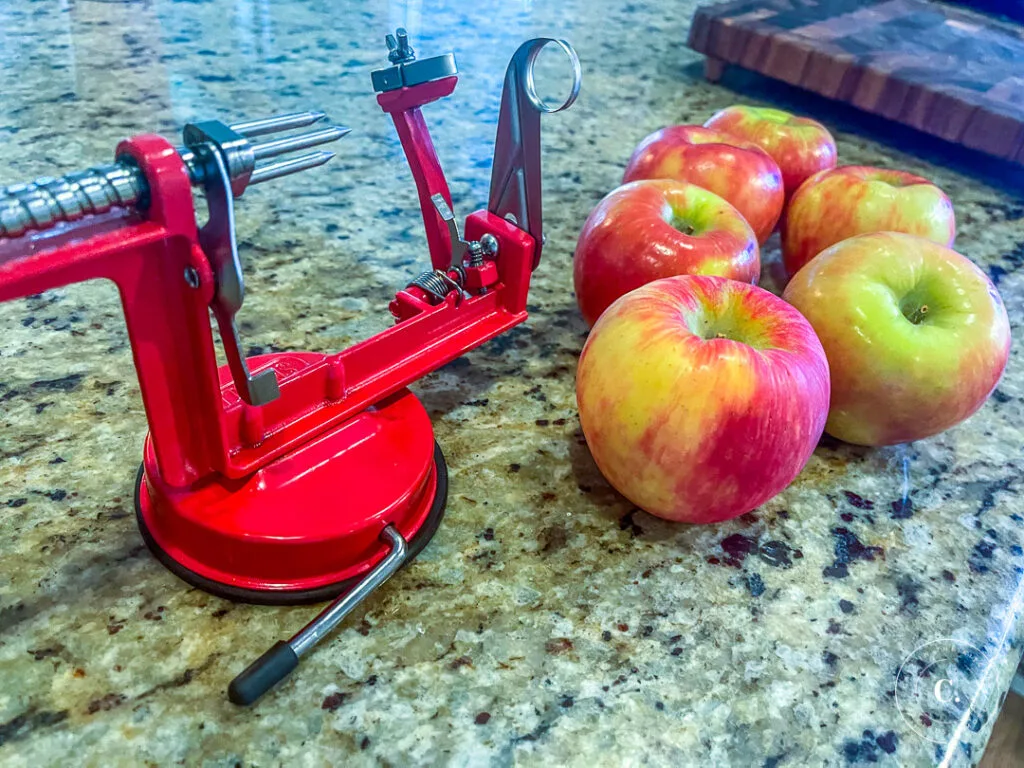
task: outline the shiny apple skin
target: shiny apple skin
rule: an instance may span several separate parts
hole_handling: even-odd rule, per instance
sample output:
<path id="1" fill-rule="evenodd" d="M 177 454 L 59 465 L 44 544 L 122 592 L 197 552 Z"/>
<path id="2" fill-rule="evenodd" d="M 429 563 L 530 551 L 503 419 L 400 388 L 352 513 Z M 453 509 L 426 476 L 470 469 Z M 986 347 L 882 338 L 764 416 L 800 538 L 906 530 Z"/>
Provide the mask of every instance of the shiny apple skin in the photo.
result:
<path id="1" fill-rule="evenodd" d="M 620 298 L 599 318 L 584 347 L 577 370 L 577 400 L 583 432 L 598 468 L 617 490 L 642 509 L 663 519 L 691 523 L 714 523 L 749 512 L 784 489 L 804 467 L 819 440 L 828 411 L 829 373 L 824 351 L 808 322 L 791 306 L 762 288 L 718 277 L 680 276 L 655 281 Z"/>
<path id="2" fill-rule="evenodd" d="M 586 322 L 592 326 L 604 310 L 619 297 L 656 279 L 681 274 L 717 275 L 748 283 L 756 282 L 760 273 L 760 253 L 755 235 L 741 214 L 722 198 L 693 184 L 671 180 L 642 180 L 623 185 L 606 196 L 594 209 L 584 224 L 574 255 L 574 282 L 578 305 Z M 696 232 L 687 234 L 679 229 L 685 223 L 695 224 Z"/>
<path id="3" fill-rule="evenodd" d="M 773 159 L 756 144 L 733 137 L 726 133 L 699 126 L 683 125 L 664 128 L 649 135 L 634 150 L 623 177 L 623 183 L 644 179 L 668 178 L 695 184 L 722 197 L 740 212 L 754 231 L 759 243 L 763 244 L 774 230 L 782 211 L 784 196 L 781 171 Z"/>
<path id="4" fill-rule="evenodd" d="M 805 180 L 819 171 L 835 167 L 838 156 L 835 142 L 829 131 L 820 123 L 810 118 L 797 116 L 785 111 L 773 108 L 736 105 L 717 112 L 704 125 L 757 144 L 772 156 L 781 170 L 787 201 Z"/>
<path id="5" fill-rule="evenodd" d="M 832 374 L 831 409 L 825 431 L 842 441 L 877 447 L 922 439 L 951 428 L 977 411 L 995 388 L 1006 365 L 1010 346 L 1009 321 L 1000 295 L 985 273 L 968 259 L 943 245 L 903 233 L 872 233 L 847 239 L 825 250 L 794 276 L 783 295 L 811 322 L 827 354 Z"/>
<path id="6" fill-rule="evenodd" d="M 953 245 L 956 232 L 954 209 L 950 200 L 942 190 L 926 179 L 903 171 L 862 166 L 843 166 L 817 174 L 807 181 L 790 200 L 782 224 L 783 261 L 788 274 L 793 275 L 819 253 L 837 242 L 856 235 L 882 231 L 902 232 L 923 237 L 946 246 Z"/>

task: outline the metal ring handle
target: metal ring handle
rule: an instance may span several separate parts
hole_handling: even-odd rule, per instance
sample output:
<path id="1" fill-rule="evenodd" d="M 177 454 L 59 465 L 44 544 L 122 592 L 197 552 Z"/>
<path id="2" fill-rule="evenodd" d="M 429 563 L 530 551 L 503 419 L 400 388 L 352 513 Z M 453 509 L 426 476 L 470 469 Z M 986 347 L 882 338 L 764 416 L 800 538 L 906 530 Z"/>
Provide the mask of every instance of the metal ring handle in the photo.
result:
<path id="1" fill-rule="evenodd" d="M 527 97 L 533 107 L 541 113 L 553 113 L 562 111 L 572 106 L 579 94 L 582 78 L 581 65 L 577 54 L 572 46 L 566 40 L 547 38 L 538 38 L 531 41 L 527 50 L 525 59 L 520 60 L 520 73 L 523 78 Z M 534 70 L 536 60 L 541 50 L 550 43 L 557 45 L 568 57 L 572 69 L 573 81 L 569 96 L 558 106 L 554 108 L 537 95 L 535 84 Z"/>

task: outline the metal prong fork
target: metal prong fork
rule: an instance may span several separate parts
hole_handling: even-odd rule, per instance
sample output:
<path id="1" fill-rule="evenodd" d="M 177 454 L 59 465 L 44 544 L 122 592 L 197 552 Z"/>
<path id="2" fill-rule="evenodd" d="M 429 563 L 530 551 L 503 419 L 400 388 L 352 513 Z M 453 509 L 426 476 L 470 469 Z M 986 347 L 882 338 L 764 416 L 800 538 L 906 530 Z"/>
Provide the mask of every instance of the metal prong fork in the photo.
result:
<path id="1" fill-rule="evenodd" d="M 326 118 L 326 113 L 319 111 L 304 111 L 237 123 L 230 126 L 232 130 L 250 139 L 268 134 L 281 132 L 310 126 Z"/>
<path id="2" fill-rule="evenodd" d="M 334 153 L 327 151 L 312 152 L 256 167 L 257 161 L 274 158 L 297 150 L 315 147 L 337 141 L 349 133 L 350 129 L 340 126 L 328 126 L 315 130 L 255 143 L 251 139 L 308 127 L 322 121 L 326 116 L 320 111 L 305 111 L 226 125 L 215 120 L 186 126 L 184 136 L 187 147 L 181 151 L 193 173 L 193 183 L 203 184 L 201 164 L 193 163 L 193 153 L 196 144 L 211 143 L 220 151 L 231 179 L 233 197 L 240 197 L 249 185 L 278 178 L 322 165 L 334 157 Z"/>
<path id="3" fill-rule="evenodd" d="M 218 322 L 227 360 L 239 395 L 249 405 L 263 405 L 277 398 L 279 390 L 274 369 L 267 369 L 254 374 L 248 369 L 235 318 L 244 301 L 244 280 L 234 232 L 233 198 L 241 196 L 248 186 L 322 165 L 334 156 L 332 152 L 318 151 L 284 159 L 257 167 L 257 161 L 281 156 L 294 151 L 318 146 L 338 140 L 350 132 L 347 128 L 332 126 L 252 144 L 250 137 L 274 134 L 312 125 L 323 119 L 323 112 L 304 112 L 239 123 L 231 126 L 215 121 L 186 125 L 184 139 L 190 157 L 187 161 L 195 181 L 204 187 L 209 219 L 199 232 L 199 241 L 213 268 L 217 288 L 211 307 Z"/>
<path id="4" fill-rule="evenodd" d="M 318 146 L 336 141 L 351 133 L 349 128 L 338 126 L 329 126 L 318 130 L 266 141 L 252 145 L 254 161 L 272 158 L 294 151 Z M 249 180 L 249 184 L 256 184 L 322 165 L 334 157 L 334 152 L 317 151 L 255 168 Z M 309 112 L 283 116 L 241 125 L 247 131 L 239 131 L 236 125 L 232 129 L 248 138 L 254 136 L 280 132 L 297 127 L 306 127 L 324 118 L 323 113 Z"/>

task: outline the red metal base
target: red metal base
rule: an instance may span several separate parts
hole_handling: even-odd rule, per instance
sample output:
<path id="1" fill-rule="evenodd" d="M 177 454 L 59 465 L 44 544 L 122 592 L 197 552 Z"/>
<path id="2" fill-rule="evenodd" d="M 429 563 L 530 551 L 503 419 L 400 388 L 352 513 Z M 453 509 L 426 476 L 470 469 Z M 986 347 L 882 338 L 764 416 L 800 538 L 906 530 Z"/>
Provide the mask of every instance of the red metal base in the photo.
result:
<path id="1" fill-rule="evenodd" d="M 321 601 L 342 592 L 386 555 L 378 534 L 390 522 L 410 543 L 411 556 L 423 548 L 438 526 L 447 496 L 447 473 L 425 409 L 408 390 L 402 390 L 246 477 L 234 480 L 218 475 L 187 488 L 173 488 L 162 481 L 148 437 L 136 495 L 137 516 L 142 534 L 155 555 L 176 574 L 194 586 L 232 599 L 273 604 Z"/>

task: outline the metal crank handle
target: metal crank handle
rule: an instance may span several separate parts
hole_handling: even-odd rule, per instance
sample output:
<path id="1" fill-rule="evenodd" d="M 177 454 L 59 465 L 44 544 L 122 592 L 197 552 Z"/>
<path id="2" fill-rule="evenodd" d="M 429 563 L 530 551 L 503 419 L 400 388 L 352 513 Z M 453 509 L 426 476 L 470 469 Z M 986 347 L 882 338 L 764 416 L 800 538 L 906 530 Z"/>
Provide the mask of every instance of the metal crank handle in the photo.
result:
<path id="1" fill-rule="evenodd" d="M 390 546 L 390 550 L 383 560 L 368 573 L 353 589 L 340 596 L 288 641 L 279 641 L 251 664 L 230 683 L 228 690 L 228 700 L 239 705 L 250 705 L 290 674 L 297 666 L 301 657 L 315 646 L 373 591 L 384 583 L 402 566 L 408 556 L 407 541 L 390 523 L 381 531 L 380 539 Z"/>
<path id="2" fill-rule="evenodd" d="M 497 216 L 512 220 L 521 229 L 529 233 L 535 242 L 534 269 L 538 264 L 544 239 L 541 200 L 541 169 L 540 114 L 562 111 L 570 107 L 578 96 L 582 78 L 579 58 L 569 42 L 548 38 L 538 38 L 523 43 L 513 55 L 506 72 L 501 102 L 492 169 L 488 210 Z M 536 60 L 541 49 L 552 43 L 565 52 L 571 66 L 573 81 L 569 94 L 561 104 L 553 106 L 547 103 L 537 94 L 534 73 Z"/>

